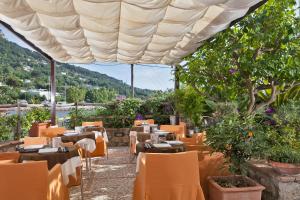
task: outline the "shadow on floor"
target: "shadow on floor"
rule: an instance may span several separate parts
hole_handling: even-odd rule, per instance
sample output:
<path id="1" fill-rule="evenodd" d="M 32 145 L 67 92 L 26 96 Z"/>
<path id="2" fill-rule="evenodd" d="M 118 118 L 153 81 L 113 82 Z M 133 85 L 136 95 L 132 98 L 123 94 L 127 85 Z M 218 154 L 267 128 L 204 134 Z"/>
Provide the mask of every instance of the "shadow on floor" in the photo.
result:
<path id="1" fill-rule="evenodd" d="M 84 173 L 84 200 L 132 200 L 133 183 L 135 178 L 135 170 L 136 164 L 131 162 L 128 151 L 128 147 L 117 147 L 109 149 L 109 156 L 108 160 L 105 158 L 93 158 L 92 163 L 92 171 L 88 174 Z M 80 187 L 73 187 L 70 191 L 71 200 L 81 200 Z"/>

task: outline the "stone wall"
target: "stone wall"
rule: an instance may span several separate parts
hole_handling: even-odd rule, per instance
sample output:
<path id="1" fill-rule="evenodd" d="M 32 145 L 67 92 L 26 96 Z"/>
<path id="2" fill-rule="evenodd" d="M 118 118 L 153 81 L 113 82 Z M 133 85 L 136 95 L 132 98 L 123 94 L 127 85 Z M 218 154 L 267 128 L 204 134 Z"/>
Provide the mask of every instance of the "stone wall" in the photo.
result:
<path id="1" fill-rule="evenodd" d="M 1 142 L 0 145 L 0 152 L 4 152 L 15 151 L 17 145 L 22 144 L 20 141 L 7 141 L 5 142 Z"/>
<path id="2" fill-rule="evenodd" d="M 278 172 L 265 161 L 252 161 L 248 163 L 248 169 L 247 169 L 249 177 L 255 180 L 262 185 L 266 187 L 262 194 L 262 200 L 300 200 L 300 174 L 296 175 L 283 175 Z"/>
<path id="3" fill-rule="evenodd" d="M 129 139 L 130 141 L 129 135 L 130 129 L 128 128 L 106 128 L 107 136 L 108 134 L 109 143 L 108 145 L 112 147 L 119 146 L 129 146 Z"/>

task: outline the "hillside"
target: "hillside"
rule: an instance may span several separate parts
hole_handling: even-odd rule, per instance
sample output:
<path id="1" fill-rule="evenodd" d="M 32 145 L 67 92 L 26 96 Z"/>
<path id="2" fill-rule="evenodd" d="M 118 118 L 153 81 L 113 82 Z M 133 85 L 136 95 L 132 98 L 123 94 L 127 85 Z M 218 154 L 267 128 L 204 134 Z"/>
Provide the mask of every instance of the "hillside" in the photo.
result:
<path id="1" fill-rule="evenodd" d="M 23 48 L 12 42 L 6 40 L 2 35 L 0 29 L 0 83 L 8 85 L 20 89 L 38 88 L 47 89 L 49 85 L 50 66 L 47 60 L 43 56 L 38 53 L 25 48 Z M 119 94 L 128 96 L 130 93 L 130 86 L 122 81 L 97 72 L 92 71 L 76 66 L 68 64 L 57 63 L 57 88 L 58 92 L 63 92 L 65 86 L 78 86 L 88 88 L 104 87 L 110 89 L 114 89 Z M 136 88 L 135 92 L 137 97 L 145 97 L 151 94 L 151 90 Z"/>

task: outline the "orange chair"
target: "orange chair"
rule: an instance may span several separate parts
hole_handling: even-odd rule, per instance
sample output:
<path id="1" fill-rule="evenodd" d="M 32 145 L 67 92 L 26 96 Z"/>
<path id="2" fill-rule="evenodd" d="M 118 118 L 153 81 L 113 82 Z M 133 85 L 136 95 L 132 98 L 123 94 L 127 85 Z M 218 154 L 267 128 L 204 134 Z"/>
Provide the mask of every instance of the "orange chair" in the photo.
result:
<path id="1" fill-rule="evenodd" d="M 96 149 L 95 151 L 91 153 L 87 153 L 91 157 L 99 157 L 108 156 L 107 147 L 107 145 L 103 138 L 103 137 L 100 136 L 96 138 Z M 84 149 L 80 149 L 79 151 L 83 158 L 84 158 L 86 154 L 85 150 Z"/>
<path id="2" fill-rule="evenodd" d="M 24 140 L 24 146 L 33 145 L 47 145 L 49 140 L 49 138 L 47 137 L 25 137 Z"/>
<path id="3" fill-rule="evenodd" d="M 137 131 L 130 131 L 129 138 L 130 136 L 129 147 L 129 152 L 132 156 L 133 155 L 136 153 L 136 144 L 138 143 L 137 136 Z"/>
<path id="4" fill-rule="evenodd" d="M 134 126 L 140 126 L 144 123 L 149 124 L 154 124 L 155 123 L 154 119 L 149 119 L 145 120 L 135 120 L 134 122 Z"/>
<path id="5" fill-rule="evenodd" d="M 160 125 L 160 130 L 162 130 L 170 132 L 176 134 L 177 138 L 184 138 L 185 136 L 185 131 L 184 126 L 180 125 Z"/>
<path id="6" fill-rule="evenodd" d="M 82 126 L 84 127 L 88 126 L 92 126 L 103 127 L 103 122 L 101 121 L 96 121 L 94 122 L 82 122 Z"/>
<path id="7" fill-rule="evenodd" d="M 69 200 L 69 193 L 67 188 L 63 183 L 60 164 L 55 165 L 49 172 L 47 166 L 47 161 L 36 161 L 34 162 L 23 163 L 13 164 L 4 164 L 0 165 L 0 191 L 1 199 L 14 200 L 20 199 L 25 200 Z"/>
<path id="8" fill-rule="evenodd" d="M 57 135 L 64 134 L 66 130 L 64 127 L 57 127 L 55 128 L 51 128 L 43 129 L 41 132 L 41 133 L 40 137 L 48 137 L 50 138 L 57 137 Z"/>
<path id="9" fill-rule="evenodd" d="M 200 179 L 200 183 L 204 194 L 206 199 L 210 199 L 208 197 L 208 182 L 207 178 L 210 176 L 223 176 L 230 175 L 228 166 L 226 163 L 226 161 L 223 154 L 221 153 L 214 153 L 212 154 L 207 154 L 203 155 L 202 160 L 199 161 L 199 173 L 201 174 Z"/>
<path id="10" fill-rule="evenodd" d="M 203 144 L 204 133 L 197 133 L 193 134 L 192 138 L 180 138 L 180 141 L 184 142 L 187 145 L 192 145 Z"/>
<path id="11" fill-rule="evenodd" d="M 147 199 L 152 200 L 204 200 L 203 193 L 200 184 L 198 165 L 198 161 L 197 152 L 185 152 L 183 153 L 167 154 L 151 153 L 145 153 L 140 156 L 139 165 L 139 171 L 136 178 L 134 186 L 133 200 L 143 200 Z"/>
<path id="12" fill-rule="evenodd" d="M 180 122 L 179 125 L 180 126 L 183 128 L 184 134 L 188 133 L 187 132 L 187 124 L 184 122 Z"/>
<path id="13" fill-rule="evenodd" d="M 16 163 L 18 162 L 20 157 L 20 153 L 18 152 L 2 152 L 4 153 L 0 153 L 0 164 L 9 163 Z"/>

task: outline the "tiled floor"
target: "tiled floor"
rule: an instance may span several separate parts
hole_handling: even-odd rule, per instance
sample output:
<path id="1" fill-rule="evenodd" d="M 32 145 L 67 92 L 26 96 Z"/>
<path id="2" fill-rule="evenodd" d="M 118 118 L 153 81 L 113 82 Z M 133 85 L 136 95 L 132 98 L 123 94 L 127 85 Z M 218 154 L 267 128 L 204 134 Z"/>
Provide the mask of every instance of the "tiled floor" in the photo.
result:
<path id="1" fill-rule="evenodd" d="M 94 158 L 92 161 L 92 171 L 88 174 L 84 173 L 84 200 L 132 200 L 133 183 L 135 178 L 135 170 L 136 164 L 132 162 L 129 156 L 128 147 L 119 147 L 115 148 L 109 148 L 109 156 L 108 160 L 105 158 Z M 80 187 L 73 187 L 70 192 L 71 200 L 77 200 L 81 199 L 80 191 Z"/>

